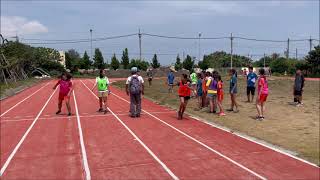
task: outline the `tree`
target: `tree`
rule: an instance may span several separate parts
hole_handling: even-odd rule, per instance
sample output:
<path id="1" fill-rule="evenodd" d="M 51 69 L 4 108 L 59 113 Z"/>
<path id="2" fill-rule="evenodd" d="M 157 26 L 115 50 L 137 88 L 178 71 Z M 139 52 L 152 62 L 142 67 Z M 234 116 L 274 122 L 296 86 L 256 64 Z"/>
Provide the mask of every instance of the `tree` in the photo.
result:
<path id="1" fill-rule="evenodd" d="M 129 65 L 130 61 L 129 63 L 128 49 L 126 47 L 124 51 L 123 52 L 122 56 L 121 60 L 122 58 L 121 64 L 122 64 L 124 69 L 128 69 Z"/>
<path id="2" fill-rule="evenodd" d="M 142 70 L 146 71 L 149 66 L 149 63 L 146 61 L 142 60 L 138 60 L 132 59 L 129 65 L 129 68 L 136 67 L 140 70 Z"/>
<path id="3" fill-rule="evenodd" d="M 151 66 L 155 69 L 160 67 L 160 64 L 157 59 L 157 55 L 155 53 L 154 56 L 153 55 Z"/>
<path id="4" fill-rule="evenodd" d="M 80 67 L 82 69 L 86 69 L 86 70 L 90 68 L 91 64 L 91 62 L 88 55 L 86 51 L 85 51 L 83 56 L 82 59 Z"/>
<path id="5" fill-rule="evenodd" d="M 203 60 L 204 61 L 199 61 L 198 64 L 199 68 L 203 70 L 205 70 L 209 68 L 209 60 L 208 56 L 204 55 Z"/>
<path id="6" fill-rule="evenodd" d="M 111 65 L 110 63 L 111 68 L 115 70 L 119 68 L 120 64 L 120 63 L 116 57 L 116 55 L 114 54 L 111 60 Z"/>
<path id="7" fill-rule="evenodd" d="M 182 69 L 181 59 L 180 59 L 179 55 L 177 55 L 176 60 L 175 66 L 175 70 L 179 71 L 180 70 Z"/>
<path id="8" fill-rule="evenodd" d="M 275 60 L 272 61 L 270 65 L 271 68 L 273 72 L 281 73 L 281 74 L 285 72 L 286 71 L 288 71 L 289 66 L 286 58 L 282 57 L 280 58 L 279 58 Z"/>
<path id="9" fill-rule="evenodd" d="M 104 59 L 100 50 L 98 49 L 100 48 L 96 48 L 95 50 L 95 54 L 93 60 L 94 58 L 94 66 L 99 69 L 103 69 L 104 67 Z"/>
<path id="10" fill-rule="evenodd" d="M 66 62 L 66 68 L 70 70 L 72 72 L 77 72 L 78 70 L 79 67 L 80 69 L 81 61 L 80 54 L 75 50 L 73 49 L 68 50 L 65 54 Z"/>
<path id="11" fill-rule="evenodd" d="M 316 75 L 320 75 L 320 46 L 318 46 L 320 45 L 316 46 L 314 50 L 311 50 L 308 54 L 305 59 L 306 61 L 310 66 L 310 70 L 311 74 Z"/>
<path id="12" fill-rule="evenodd" d="M 192 60 L 191 56 L 187 55 L 186 59 L 184 60 L 182 64 L 184 69 L 191 71 L 192 71 L 194 63 L 194 60 Z"/>

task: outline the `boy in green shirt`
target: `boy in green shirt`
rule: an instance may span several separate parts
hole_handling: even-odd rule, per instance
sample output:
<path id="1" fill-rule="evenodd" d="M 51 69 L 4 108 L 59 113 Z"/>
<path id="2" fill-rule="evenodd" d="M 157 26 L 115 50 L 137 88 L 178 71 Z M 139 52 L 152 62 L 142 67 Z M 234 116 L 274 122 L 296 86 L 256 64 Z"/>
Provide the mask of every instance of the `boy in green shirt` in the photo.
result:
<path id="1" fill-rule="evenodd" d="M 108 109 L 107 104 L 108 90 L 109 82 L 108 78 L 105 75 L 105 71 L 102 69 L 101 68 L 99 77 L 96 78 L 96 81 L 92 89 L 93 90 L 96 86 L 98 87 L 98 91 L 99 103 L 100 107 L 98 111 L 99 112 L 104 112 L 105 115 L 108 112 L 107 107 Z M 104 103 L 105 109 L 103 110 L 102 106 L 102 102 Z"/>

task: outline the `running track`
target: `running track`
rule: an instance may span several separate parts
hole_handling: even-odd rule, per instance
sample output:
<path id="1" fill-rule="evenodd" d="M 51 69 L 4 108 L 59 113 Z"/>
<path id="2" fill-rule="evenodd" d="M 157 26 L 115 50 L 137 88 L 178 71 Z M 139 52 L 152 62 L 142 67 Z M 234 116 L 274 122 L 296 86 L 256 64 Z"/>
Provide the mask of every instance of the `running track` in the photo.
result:
<path id="1" fill-rule="evenodd" d="M 88 90 L 93 86 L 93 80 L 77 79 L 74 83 L 75 90 L 71 100 L 73 116 L 55 115 L 58 91 L 51 90 L 55 82 L 51 81 L 39 84 L 1 102 L 1 113 L 0 117 L 1 133 L 1 179 L 119 179 L 319 179 L 319 168 L 307 162 L 209 125 L 189 117 L 181 121 L 176 120 L 174 111 L 158 105 L 143 98 L 143 112 L 141 117 L 137 119 L 132 119 L 128 116 L 129 100 L 125 93 L 116 88 L 112 88 L 112 95 L 108 98 L 110 112 L 105 115 L 97 113 L 97 99 L 96 94 Z M 65 114 L 66 109 L 62 109 Z"/>

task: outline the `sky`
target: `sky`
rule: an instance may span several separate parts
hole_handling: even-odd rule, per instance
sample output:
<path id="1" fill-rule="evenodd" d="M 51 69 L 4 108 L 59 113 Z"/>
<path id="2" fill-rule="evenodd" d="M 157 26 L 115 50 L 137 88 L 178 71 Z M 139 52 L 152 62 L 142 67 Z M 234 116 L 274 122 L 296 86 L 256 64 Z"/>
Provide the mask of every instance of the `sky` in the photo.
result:
<path id="1" fill-rule="evenodd" d="M 92 34 L 93 39 L 98 38 L 138 33 L 139 28 L 142 33 L 155 34 L 169 36 L 190 37 L 197 38 L 201 32 L 201 37 L 230 37 L 231 33 L 237 37 L 278 40 L 297 39 L 319 39 L 320 34 L 319 25 L 319 0 L 289 1 L 269 1 L 265 0 L 255 1 L 251 0 L 243 1 L 157 1 L 153 0 L 137 1 L 93 1 L 59 0 L 54 1 L 36 0 L 32 1 L 20 0 L 1 0 L 1 33 L 11 41 L 16 34 L 23 43 L 54 42 L 49 40 L 91 39 L 89 29 L 93 29 Z M 230 53 L 230 39 L 209 40 L 201 39 L 199 45 L 199 39 L 168 39 L 142 35 L 142 57 L 150 62 L 153 54 L 157 52 L 160 63 L 167 65 L 173 63 L 177 55 L 189 54 L 197 58 L 209 53 L 223 50 Z M 106 62 L 109 62 L 114 52 L 120 60 L 123 48 L 128 48 L 130 58 L 139 58 L 139 42 L 138 35 L 128 37 L 101 41 L 94 41 L 92 46 L 101 50 Z M 238 39 L 234 39 L 233 43 L 234 53 L 251 57 L 255 59 L 261 58 L 264 54 L 269 55 L 274 52 L 283 54 L 287 46 L 287 42 L 276 43 L 249 41 Z M 78 51 L 81 55 L 86 51 L 91 54 L 90 42 L 68 44 L 31 44 L 35 46 L 43 46 L 65 51 L 72 48 Z M 297 49 L 299 59 L 305 56 L 309 49 L 309 41 L 289 42 L 290 57 L 294 57 Z M 312 45 L 317 45 L 319 41 L 314 40 Z"/>

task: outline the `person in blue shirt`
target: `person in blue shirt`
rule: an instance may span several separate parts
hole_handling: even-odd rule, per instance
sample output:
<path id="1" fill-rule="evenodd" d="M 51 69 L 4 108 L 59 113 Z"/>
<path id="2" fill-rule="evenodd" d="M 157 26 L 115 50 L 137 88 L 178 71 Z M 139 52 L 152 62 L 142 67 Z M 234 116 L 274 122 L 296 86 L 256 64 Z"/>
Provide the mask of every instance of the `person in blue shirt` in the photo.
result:
<path id="1" fill-rule="evenodd" d="M 174 81 L 175 77 L 172 69 L 171 69 L 167 77 L 168 91 L 170 93 L 174 92 L 173 91 Z"/>
<path id="2" fill-rule="evenodd" d="M 230 84 L 229 91 L 231 99 L 231 108 L 226 110 L 228 111 L 232 111 L 236 113 L 240 112 L 239 111 L 238 106 L 237 100 L 236 102 L 237 88 L 237 73 L 235 69 L 231 69 L 229 72 L 230 76 Z M 235 106 L 235 110 L 234 108 Z"/>
<path id="3" fill-rule="evenodd" d="M 249 68 L 249 74 L 247 76 L 247 95 L 248 101 L 246 102 L 250 102 L 250 93 L 251 95 L 251 101 L 252 103 L 254 98 L 255 92 L 255 82 L 257 81 L 258 77 L 253 71 L 253 67 L 251 65 Z"/>

